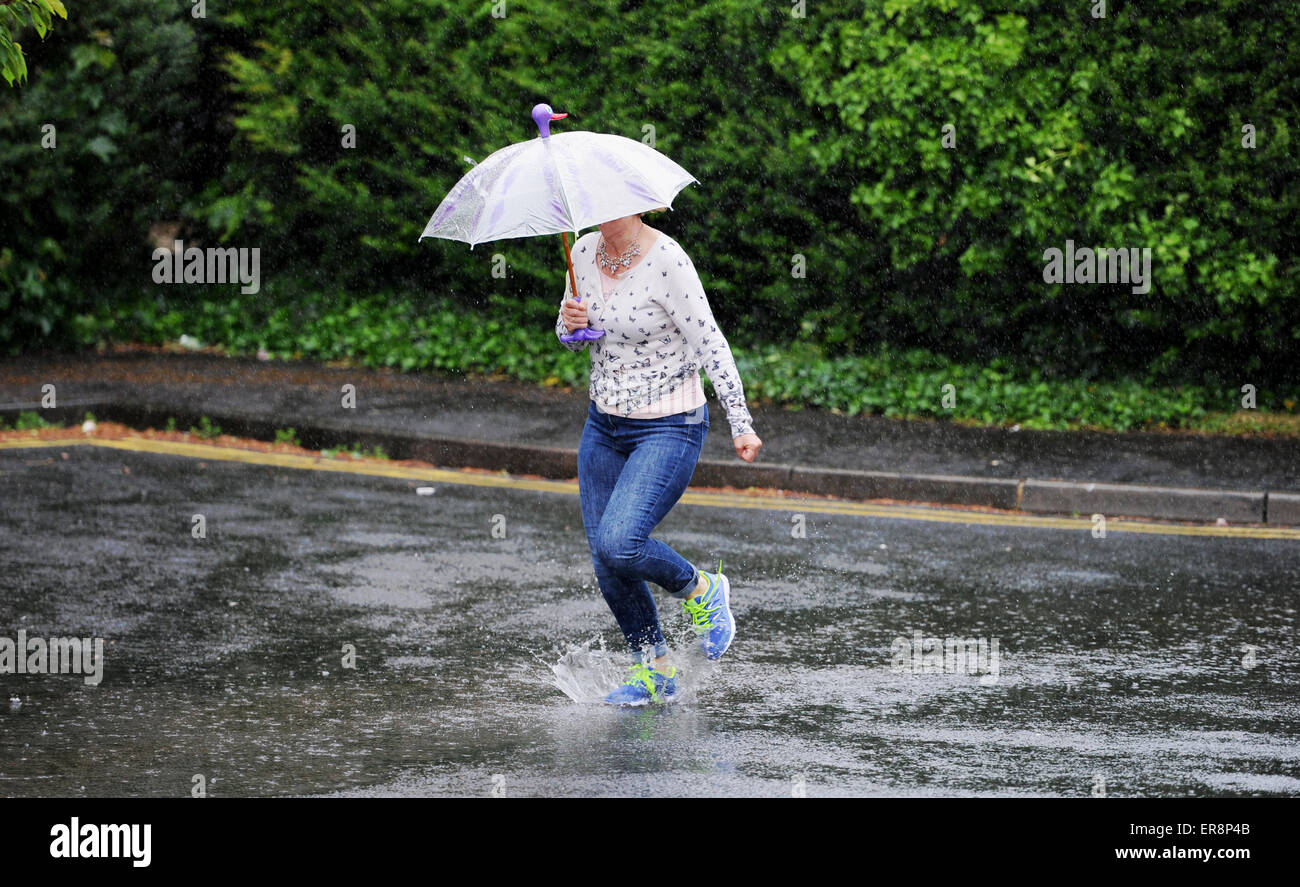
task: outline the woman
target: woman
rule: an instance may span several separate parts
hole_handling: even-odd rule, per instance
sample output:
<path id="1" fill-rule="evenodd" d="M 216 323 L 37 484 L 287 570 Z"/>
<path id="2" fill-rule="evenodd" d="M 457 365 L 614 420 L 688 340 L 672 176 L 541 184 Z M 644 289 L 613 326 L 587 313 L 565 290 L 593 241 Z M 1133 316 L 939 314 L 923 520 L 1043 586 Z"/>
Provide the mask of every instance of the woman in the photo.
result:
<path id="1" fill-rule="evenodd" d="M 698 370 L 707 371 L 726 410 L 737 456 L 752 463 L 761 447 L 726 338 L 717 328 L 697 272 L 681 246 L 672 238 L 644 224 L 642 214 L 616 219 L 577 239 L 571 252 L 580 301 L 568 285 L 556 325 L 557 336 L 591 325 L 606 332 L 600 339 L 563 343 L 575 352 L 591 344 L 591 402 L 578 453 L 580 496 L 584 524 L 600 588 L 633 653 L 630 679 L 606 698 L 613 704 L 636 705 L 669 700 L 677 691 L 677 669 L 671 664 L 648 579 L 682 601 L 709 659 L 718 659 L 731 643 L 736 629 L 729 605 L 729 581 L 724 574 L 699 571 L 669 546 L 649 536 L 681 496 L 694 472 L 710 422 Z"/>

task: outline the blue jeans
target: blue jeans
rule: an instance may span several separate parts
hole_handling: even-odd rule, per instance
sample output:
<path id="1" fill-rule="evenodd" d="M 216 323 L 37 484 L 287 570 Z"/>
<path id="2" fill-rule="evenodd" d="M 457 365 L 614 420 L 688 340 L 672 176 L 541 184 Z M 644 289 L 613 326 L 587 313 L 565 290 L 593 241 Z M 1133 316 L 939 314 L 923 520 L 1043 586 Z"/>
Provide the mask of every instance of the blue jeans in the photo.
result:
<path id="1" fill-rule="evenodd" d="M 682 495 L 690 481 L 703 446 L 709 424 L 707 407 L 659 418 L 635 419 L 600 412 L 592 401 L 578 451 L 578 469 L 583 520 L 600 589 L 634 654 L 652 646 L 658 656 L 667 651 L 654 599 L 646 580 L 683 599 L 699 581 L 695 568 L 669 546 L 649 536 Z"/>

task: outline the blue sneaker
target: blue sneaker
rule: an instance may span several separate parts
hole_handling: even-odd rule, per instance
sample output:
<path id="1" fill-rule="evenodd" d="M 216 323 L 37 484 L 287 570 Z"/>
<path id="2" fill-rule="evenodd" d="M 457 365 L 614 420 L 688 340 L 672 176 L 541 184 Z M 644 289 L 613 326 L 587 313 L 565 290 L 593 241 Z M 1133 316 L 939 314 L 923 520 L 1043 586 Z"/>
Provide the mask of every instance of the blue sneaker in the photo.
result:
<path id="1" fill-rule="evenodd" d="M 670 701 L 677 694 L 677 669 L 670 664 L 667 673 L 638 662 L 628 668 L 633 673 L 627 681 L 608 695 L 604 701 L 614 705 L 637 706 Z"/>
<path id="2" fill-rule="evenodd" d="M 731 644 L 735 634 L 735 621 L 729 606 L 729 580 L 721 571 L 720 560 L 717 574 L 698 571 L 706 584 L 706 590 L 700 594 L 694 594 L 682 602 L 683 609 L 691 620 L 696 631 L 703 636 L 701 646 L 707 658 L 713 660 L 719 659 Z"/>

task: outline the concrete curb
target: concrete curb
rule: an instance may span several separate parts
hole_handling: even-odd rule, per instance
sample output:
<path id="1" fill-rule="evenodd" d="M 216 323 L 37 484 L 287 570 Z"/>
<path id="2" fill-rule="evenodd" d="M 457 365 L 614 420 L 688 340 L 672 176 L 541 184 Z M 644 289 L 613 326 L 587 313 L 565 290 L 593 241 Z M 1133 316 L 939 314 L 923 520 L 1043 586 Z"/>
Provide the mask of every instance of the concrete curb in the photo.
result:
<path id="1" fill-rule="evenodd" d="M 1006 509 L 1017 509 L 1018 479 L 915 474 L 903 474 L 863 470 L 796 467 L 791 476 L 791 488 L 807 492 L 861 499 L 889 499 L 985 506 Z"/>
<path id="2" fill-rule="evenodd" d="M 1221 518 L 1230 522 L 1265 523 L 1265 491 L 1254 492 L 1196 488 L 1178 488 L 1141 485 L 1068 482 L 1027 479 L 1024 486 L 1021 509 L 1030 512 L 1130 515 L 1177 520 L 1216 520 Z"/>
<path id="3" fill-rule="evenodd" d="M 1284 492 L 1270 492 L 1266 494 L 1265 511 L 1265 522 L 1272 524 L 1300 526 L 1300 494 Z"/>
<path id="4" fill-rule="evenodd" d="M 1176 487 L 1072 481 L 910 474 L 778 464 L 751 464 L 701 459 L 691 482 L 697 486 L 761 487 L 855 499 L 887 499 L 943 504 L 983 506 L 1045 514 L 1116 515 L 1162 519 L 1300 526 L 1300 493 Z M 557 479 L 573 479 L 577 473 L 576 449 L 443 436 L 433 437 L 388 431 L 351 422 L 318 422 L 309 428 L 294 424 L 299 441 L 307 448 L 318 449 L 358 443 L 365 448 L 380 446 L 393 459 L 418 459 L 440 466 L 469 467 Z M 204 414 L 227 433 L 269 441 L 288 419 L 270 420 L 260 413 L 209 414 L 170 405 L 85 400 L 61 404 L 56 409 L 41 409 L 39 404 L 0 404 L 0 416 L 10 422 L 23 410 L 39 411 L 46 420 L 75 424 L 87 410 L 101 419 L 140 428 L 164 426 L 169 417 L 182 429 L 197 424 Z"/>

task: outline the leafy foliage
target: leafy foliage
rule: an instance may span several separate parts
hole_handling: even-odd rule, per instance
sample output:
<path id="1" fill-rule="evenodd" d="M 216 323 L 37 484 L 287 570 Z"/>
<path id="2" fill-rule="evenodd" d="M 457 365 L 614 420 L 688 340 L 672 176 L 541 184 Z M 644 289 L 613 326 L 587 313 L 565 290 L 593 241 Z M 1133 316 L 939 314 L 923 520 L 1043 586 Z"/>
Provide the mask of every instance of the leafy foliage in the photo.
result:
<path id="1" fill-rule="evenodd" d="M 191 426 L 190 433 L 203 439 L 212 439 L 221 435 L 222 429 L 216 425 L 206 416 L 201 416 L 197 427 Z"/>
<path id="2" fill-rule="evenodd" d="M 35 77 L 23 90 L 0 96 L 0 166 L 7 171 L 0 194 L 0 347 L 13 353 L 32 346 L 67 341 L 78 308 L 94 303 L 110 305 L 124 287 L 149 282 L 152 266 L 148 233 L 154 222 L 183 220 L 195 210 L 195 195 L 214 161 L 208 132 L 214 125 L 202 73 L 202 51 L 180 5 L 166 0 L 113 0 L 99 5 L 87 5 L 49 40 L 30 50 L 32 67 L 47 70 L 52 76 Z"/>
<path id="3" fill-rule="evenodd" d="M 42 41 L 53 27 L 54 16 L 67 20 L 68 14 L 61 0 L 5 0 L 0 6 L 0 73 L 10 86 L 23 83 L 27 78 L 27 64 L 21 44 L 14 40 L 14 36 L 25 23 L 28 19 Z"/>
<path id="4" fill-rule="evenodd" d="M 1295 230 L 1300 204 L 1293 126 L 1300 100 L 1300 60 L 1279 37 L 1300 30 L 1300 4 L 1171 0 L 1150 11 L 1126 3 L 1093 20 L 1089 4 L 955 0 L 821 0 L 806 18 L 792 18 L 788 6 L 741 0 L 513 4 L 503 19 L 477 0 L 272 5 L 230 0 L 198 27 L 170 0 L 104 0 L 31 51 L 32 68 L 59 72 L 0 98 L 0 164 L 12 171 L 0 201 L 0 348 L 121 338 L 172 341 L 184 333 L 244 353 L 258 348 L 409 369 L 498 373 L 580 385 L 586 369 L 549 336 L 564 273 L 557 237 L 510 240 L 471 250 L 458 243 L 416 240 L 426 220 L 473 160 L 536 134 L 527 112 L 539 100 L 573 115 L 560 125 L 649 138 L 700 179 L 653 221 L 688 247 L 728 336 L 747 356 L 751 390 L 783 402 L 930 416 L 933 382 L 962 380 L 962 418 L 1135 427 L 1149 421 L 1194 422 L 1194 396 L 1211 411 L 1244 381 L 1280 395 L 1292 388 L 1300 331 Z M 234 288 L 160 287 L 150 282 L 150 225 L 177 220 L 188 244 L 261 248 L 264 292 L 244 298 Z M 1043 252 L 1070 239 L 1082 246 L 1151 248 L 1156 282 L 1145 295 L 1121 285 L 1054 285 L 1043 282 Z M 41 149 L 41 126 L 56 122 L 60 148 Z M 925 377 L 891 392 L 891 372 Z M 1257 147 L 1242 147 L 1245 125 L 1256 127 Z M 505 258 L 506 277 L 490 273 L 495 254 Z"/>
<path id="5" fill-rule="evenodd" d="M 884 288 L 853 288 L 880 324 L 880 340 L 919 344 L 969 356 L 992 353 L 1032 355 L 1048 372 L 1089 377 L 1114 370 L 1198 370 L 1215 379 L 1283 378 L 1276 370 L 1294 356 L 1300 334 L 1294 220 L 1300 213 L 1300 192 L 1290 126 L 1300 102 L 1300 61 L 1277 45 L 1277 37 L 1300 26 L 1300 7 L 1290 2 L 1167 2 L 1149 12 L 1131 4 L 1093 20 L 1085 3 L 1065 12 L 1055 3 L 984 4 L 966 0 L 888 0 L 859 15 L 854 4 L 832 0 L 818 8 L 825 25 L 815 41 L 787 38 L 773 51 L 772 62 L 799 83 L 812 118 L 791 133 L 792 149 L 809 154 L 824 172 L 850 170 L 856 181 L 849 194 L 859 216 L 846 222 L 864 239 L 889 245 Z M 1150 247 L 1156 285 L 1140 296 L 1124 285 L 1060 286 L 1043 283 L 1043 251 L 1071 239 L 1088 247 Z M 1258 147 L 1244 148 L 1242 127 L 1249 122 L 1258 130 Z M 944 125 L 951 125 L 956 147 L 943 147 Z"/>
<path id="6" fill-rule="evenodd" d="M 588 356 L 558 347 L 551 329 L 556 306 L 535 298 L 518 307 L 503 298 L 491 304 L 486 320 L 448 301 L 431 307 L 392 293 L 299 302 L 294 309 L 278 306 L 273 293 L 216 300 L 162 300 L 146 295 L 130 311 L 82 317 L 81 327 L 92 345 L 100 335 L 163 344 L 176 341 L 183 331 L 206 341 L 225 342 L 229 353 L 263 355 L 279 359 L 350 360 L 364 366 L 427 371 L 459 376 L 471 373 L 555 386 L 587 388 Z M 1234 389 L 1162 385 L 1152 378 L 1127 378 L 1109 382 L 1051 379 L 1038 368 L 1001 357 L 987 363 L 964 363 L 921 349 L 900 350 L 885 346 L 859 355 L 832 355 L 812 341 L 744 346 L 733 341 L 732 346 L 750 401 L 906 418 L 942 418 L 975 423 L 1054 429 L 1089 427 L 1112 429 L 1221 427 L 1220 414 L 1233 412 L 1239 396 Z M 1258 407 L 1294 417 L 1300 387 L 1260 388 Z M 946 386 L 951 386 L 952 405 L 945 404 Z M 537 316 L 549 318 L 540 331 Z"/>

